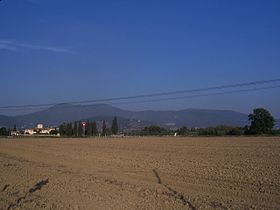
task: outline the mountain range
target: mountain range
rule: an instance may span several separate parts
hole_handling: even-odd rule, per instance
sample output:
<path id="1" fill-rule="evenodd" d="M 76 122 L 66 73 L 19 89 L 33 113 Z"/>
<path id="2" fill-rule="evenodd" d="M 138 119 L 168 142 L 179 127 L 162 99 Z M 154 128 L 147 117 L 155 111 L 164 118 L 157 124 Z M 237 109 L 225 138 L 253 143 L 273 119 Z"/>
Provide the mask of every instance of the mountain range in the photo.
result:
<path id="1" fill-rule="evenodd" d="M 125 110 L 105 104 L 83 105 L 63 104 L 59 104 L 43 110 L 28 114 L 15 116 L 10 116 L 0 115 L 0 126 L 11 127 L 15 124 L 20 128 L 32 127 L 39 123 L 42 123 L 47 126 L 49 125 L 56 126 L 64 122 L 71 122 L 81 120 L 101 121 L 105 120 L 110 124 L 115 115 L 118 119 L 120 128 L 133 129 L 140 129 L 148 125 L 156 124 L 168 128 L 177 128 L 182 126 L 193 127 L 204 127 L 222 125 L 243 126 L 247 124 L 248 115 L 230 110 L 217 110 L 195 109 L 187 109 L 176 111 L 154 111 L 150 110 L 144 111 L 131 111 Z"/>

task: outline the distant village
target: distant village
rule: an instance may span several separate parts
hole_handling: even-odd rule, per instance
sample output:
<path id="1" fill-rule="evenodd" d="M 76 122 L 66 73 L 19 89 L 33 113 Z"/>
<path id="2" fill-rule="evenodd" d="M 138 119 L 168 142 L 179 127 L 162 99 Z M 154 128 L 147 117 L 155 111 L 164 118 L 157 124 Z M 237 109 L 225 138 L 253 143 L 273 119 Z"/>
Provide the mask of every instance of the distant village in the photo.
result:
<path id="1" fill-rule="evenodd" d="M 40 135 L 55 135 L 59 136 L 58 128 L 54 127 L 44 127 L 44 125 L 42 124 L 37 124 L 35 128 L 29 128 L 22 130 L 24 131 L 18 131 L 15 126 L 14 128 L 11 132 L 11 136 L 23 136 Z"/>

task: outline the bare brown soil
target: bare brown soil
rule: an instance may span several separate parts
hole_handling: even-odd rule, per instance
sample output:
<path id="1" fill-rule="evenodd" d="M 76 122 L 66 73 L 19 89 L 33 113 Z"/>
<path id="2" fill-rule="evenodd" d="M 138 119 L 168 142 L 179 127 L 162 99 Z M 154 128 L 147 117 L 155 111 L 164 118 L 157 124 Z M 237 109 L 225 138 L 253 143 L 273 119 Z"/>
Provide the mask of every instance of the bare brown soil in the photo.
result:
<path id="1" fill-rule="evenodd" d="M 40 209 L 71 209 L 75 210 L 90 209 L 202 209 L 280 209 L 280 137 L 224 138 L 165 138 L 134 138 L 112 139 L 32 139 L 0 140 L 0 209 L 4 210 L 21 209 L 35 210 Z"/>

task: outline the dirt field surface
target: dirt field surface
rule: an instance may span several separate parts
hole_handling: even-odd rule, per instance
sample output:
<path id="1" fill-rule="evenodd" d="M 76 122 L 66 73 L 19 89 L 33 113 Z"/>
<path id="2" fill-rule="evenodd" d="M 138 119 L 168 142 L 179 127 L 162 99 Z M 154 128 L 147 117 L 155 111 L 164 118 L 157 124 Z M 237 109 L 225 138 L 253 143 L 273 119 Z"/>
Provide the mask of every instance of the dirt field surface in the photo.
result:
<path id="1" fill-rule="evenodd" d="M 0 139 L 0 209 L 4 210 L 21 209 L 31 210 L 44 209 L 70 209 L 74 210 L 111 209 L 199 209 L 203 210 L 210 209 L 280 209 L 280 137 L 222 138 L 195 138 L 166 137 L 160 138 L 84 139 Z"/>

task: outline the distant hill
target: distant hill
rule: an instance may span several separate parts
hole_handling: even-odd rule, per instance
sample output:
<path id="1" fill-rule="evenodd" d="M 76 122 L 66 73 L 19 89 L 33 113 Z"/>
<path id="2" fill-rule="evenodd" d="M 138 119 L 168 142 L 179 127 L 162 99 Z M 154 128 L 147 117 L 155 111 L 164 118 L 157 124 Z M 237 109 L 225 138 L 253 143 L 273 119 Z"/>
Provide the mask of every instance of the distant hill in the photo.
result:
<path id="1" fill-rule="evenodd" d="M 182 126 L 195 127 L 204 127 L 220 125 L 224 125 L 243 126 L 247 124 L 247 115 L 238 112 L 227 110 L 215 110 L 193 109 L 188 109 L 177 111 L 150 111 L 152 110 L 144 111 L 129 111 L 114 107 L 106 104 L 84 105 L 61 104 L 54 106 L 47 109 L 29 114 L 11 117 L 2 115 L 0 115 L 0 126 L 12 127 L 15 123 L 19 127 L 32 127 L 39 123 L 42 123 L 46 125 L 58 125 L 64 122 L 72 122 L 78 120 L 91 120 L 102 121 L 103 119 L 110 123 L 113 117 L 116 116 L 119 118 L 119 124 L 121 128 L 132 129 L 140 129 L 148 125 L 155 124 L 168 128 L 177 128 Z"/>
<path id="2" fill-rule="evenodd" d="M 16 125 L 17 121 L 15 117 L 11 117 L 2 115 L 0 115 L 0 127 L 10 127 L 10 128 L 14 126 L 15 123 Z"/>
<path id="3" fill-rule="evenodd" d="M 170 126 L 174 125 L 177 126 L 200 127 L 204 127 L 220 125 L 227 125 L 242 126 L 246 125 L 247 121 L 247 115 L 238 112 L 225 110 L 214 110 L 192 109 L 187 109 L 179 111 L 149 111 L 135 112 L 135 116 L 137 119 L 157 122 L 163 125 Z"/>
<path id="4" fill-rule="evenodd" d="M 152 125 L 153 124 L 157 124 L 157 123 L 140 120 L 124 118 L 122 117 L 117 117 L 118 125 L 119 129 L 122 130 L 137 130 L 142 129 L 146 126 Z M 114 117 L 112 116 L 98 116 L 96 117 L 84 119 L 81 121 L 85 121 L 89 120 L 90 122 L 95 121 L 96 121 L 98 130 L 102 130 L 102 123 L 104 119 L 108 127 L 111 127 L 111 124 Z"/>
<path id="5" fill-rule="evenodd" d="M 29 125 L 33 124 L 34 125 L 38 123 L 42 123 L 48 125 L 58 125 L 64 122 L 71 122 L 77 120 L 85 119 L 94 117 L 102 115 L 103 116 L 122 116 L 126 111 L 104 104 L 90 105 L 77 105 L 65 104 L 61 104 L 49 108 L 45 110 L 29 114 L 16 117 L 17 121 L 22 125 Z"/>

